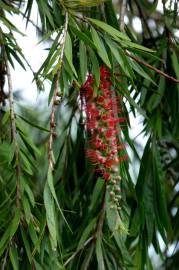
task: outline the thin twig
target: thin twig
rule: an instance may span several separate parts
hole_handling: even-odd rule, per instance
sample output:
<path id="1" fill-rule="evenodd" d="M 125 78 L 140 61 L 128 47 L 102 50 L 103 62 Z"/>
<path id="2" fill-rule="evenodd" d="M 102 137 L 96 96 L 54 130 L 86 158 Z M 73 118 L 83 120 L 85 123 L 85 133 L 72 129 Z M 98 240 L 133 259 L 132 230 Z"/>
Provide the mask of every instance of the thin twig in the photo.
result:
<path id="1" fill-rule="evenodd" d="M 72 259 L 78 254 L 80 250 L 84 249 L 94 238 L 94 236 L 91 236 L 91 237 L 87 239 L 87 241 L 83 244 L 81 248 L 80 248 L 75 252 L 74 252 L 70 258 L 64 263 L 64 266 L 67 266 Z"/>
<path id="2" fill-rule="evenodd" d="M 122 0 L 121 3 L 120 14 L 120 18 L 119 23 L 120 31 L 124 32 L 125 23 L 124 22 L 124 18 L 126 9 L 127 1 L 126 0 Z"/>
<path id="3" fill-rule="evenodd" d="M 56 135 L 55 130 L 56 123 L 55 120 L 56 102 L 56 98 L 58 94 L 59 88 L 59 80 L 61 72 L 62 63 L 64 54 L 65 44 L 68 27 L 68 22 L 69 16 L 67 11 L 65 14 L 65 21 L 64 30 L 63 41 L 61 45 L 61 50 L 59 58 L 59 67 L 55 75 L 54 80 L 54 92 L 52 100 L 52 106 L 50 118 L 50 134 L 48 146 L 48 160 L 49 166 L 53 171 L 54 166 L 53 151 L 53 143 L 55 135 Z"/>
<path id="4" fill-rule="evenodd" d="M 12 140 L 15 146 L 15 158 L 16 168 L 15 166 L 16 172 L 16 204 L 17 208 L 20 208 L 20 172 L 19 153 L 19 149 L 17 139 L 17 134 L 15 118 L 16 118 L 14 110 L 14 103 L 13 92 L 12 79 L 9 66 L 7 56 L 5 51 L 4 54 L 6 67 L 6 71 L 8 84 L 8 88 L 9 96 L 8 94 L 9 100 L 10 111 L 11 129 L 11 134 Z"/>
<path id="5" fill-rule="evenodd" d="M 170 80 L 174 82 L 179 83 L 179 80 L 173 77 L 162 71 L 147 63 L 139 58 L 134 56 L 127 52 L 126 53 L 127 57 L 128 56 L 137 62 L 141 64 L 154 71 L 162 76 L 163 76 Z"/>
<path id="6" fill-rule="evenodd" d="M 84 249 L 91 241 L 96 240 L 97 236 L 101 236 L 102 235 L 102 231 L 104 222 L 106 206 L 105 204 L 106 190 L 106 186 L 105 189 L 103 196 L 102 203 L 102 207 L 100 213 L 99 219 L 97 224 L 95 233 L 89 238 L 86 241 L 80 248 L 75 251 L 77 252 L 74 252 L 70 258 L 65 262 L 64 266 L 67 266 L 72 259 L 78 254 L 80 250 Z"/>
<path id="7" fill-rule="evenodd" d="M 139 2 L 137 1 L 139 0 L 135 0 L 136 6 L 137 6 L 140 18 L 142 19 L 145 26 L 151 39 L 153 40 L 153 37 L 152 32 L 147 22 L 148 17 L 147 19 L 146 14 L 143 14 L 143 11 Z"/>
<path id="8" fill-rule="evenodd" d="M 7 249 L 5 253 L 5 255 L 3 263 L 1 270 L 5 270 L 6 269 L 7 259 L 9 250 Z"/>

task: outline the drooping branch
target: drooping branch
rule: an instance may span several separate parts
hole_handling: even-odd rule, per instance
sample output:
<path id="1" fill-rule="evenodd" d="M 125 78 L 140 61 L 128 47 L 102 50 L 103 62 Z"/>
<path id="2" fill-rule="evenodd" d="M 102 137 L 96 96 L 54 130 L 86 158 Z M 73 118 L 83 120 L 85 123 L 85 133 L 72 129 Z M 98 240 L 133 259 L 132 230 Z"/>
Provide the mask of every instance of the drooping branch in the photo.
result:
<path id="1" fill-rule="evenodd" d="M 19 153 L 19 149 L 17 139 L 17 135 L 16 124 L 15 117 L 16 119 L 14 108 L 14 103 L 13 92 L 12 79 L 7 57 L 6 52 L 4 52 L 5 63 L 6 67 L 6 72 L 8 84 L 8 92 L 10 112 L 11 130 L 11 137 L 13 142 L 15 146 L 15 161 L 16 165 L 15 170 L 16 168 L 16 204 L 17 208 L 20 208 L 20 172 Z"/>
<path id="2" fill-rule="evenodd" d="M 141 64 L 154 71 L 162 76 L 166 77 L 168 79 L 174 82 L 179 83 L 179 80 L 173 77 L 162 71 L 147 63 L 139 58 L 134 56 L 127 52 L 126 53 L 127 57 L 128 56 L 135 61 Z"/>
<path id="3" fill-rule="evenodd" d="M 63 58 L 64 54 L 65 44 L 68 27 L 68 24 L 69 16 L 67 11 L 65 14 L 65 23 L 64 28 L 63 39 L 61 45 L 61 50 L 58 63 L 59 63 L 59 67 L 57 71 L 56 72 L 54 79 L 54 91 L 52 99 L 52 106 L 50 118 L 50 135 L 48 145 L 48 160 L 49 166 L 53 171 L 54 166 L 53 149 L 53 143 L 54 139 L 56 136 L 55 129 L 56 123 L 55 118 L 55 114 L 57 102 L 56 98 L 57 98 L 59 90 L 59 80 L 61 72 Z"/>

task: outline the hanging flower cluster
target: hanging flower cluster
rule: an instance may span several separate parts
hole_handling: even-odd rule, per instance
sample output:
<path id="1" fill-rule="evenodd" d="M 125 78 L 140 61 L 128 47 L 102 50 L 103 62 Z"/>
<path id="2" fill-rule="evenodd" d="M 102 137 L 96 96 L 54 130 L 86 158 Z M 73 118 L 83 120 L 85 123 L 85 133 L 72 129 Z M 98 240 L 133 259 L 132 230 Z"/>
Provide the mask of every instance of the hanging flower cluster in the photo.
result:
<path id="1" fill-rule="evenodd" d="M 100 173 L 105 181 L 114 180 L 114 174 L 117 175 L 120 162 L 127 158 L 127 156 L 122 154 L 123 152 L 124 144 L 122 143 L 120 133 L 121 129 L 121 125 L 125 122 L 125 117 L 118 117 L 122 111 L 121 105 L 121 96 L 116 97 L 111 89 L 112 89 L 112 83 L 110 79 L 111 76 L 108 68 L 103 65 L 100 69 L 100 82 L 99 87 L 96 92 L 94 85 L 94 80 L 91 74 L 88 77 L 86 82 L 82 85 L 81 90 L 81 96 L 84 110 L 86 114 L 86 127 L 90 134 L 86 151 L 87 156 L 92 164 L 96 165 L 96 171 Z"/>

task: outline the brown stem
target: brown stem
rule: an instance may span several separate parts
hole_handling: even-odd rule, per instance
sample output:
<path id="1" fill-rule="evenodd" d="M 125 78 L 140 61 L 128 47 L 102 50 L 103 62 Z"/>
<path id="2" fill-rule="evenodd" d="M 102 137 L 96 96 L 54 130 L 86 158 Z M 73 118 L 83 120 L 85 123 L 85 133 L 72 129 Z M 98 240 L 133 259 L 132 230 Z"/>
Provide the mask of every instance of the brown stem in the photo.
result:
<path id="1" fill-rule="evenodd" d="M 136 6 L 137 6 L 140 18 L 142 19 L 145 26 L 148 32 L 151 39 L 153 40 L 153 38 L 152 31 L 151 31 L 149 26 L 148 25 L 147 21 L 148 17 L 147 19 L 146 14 L 143 14 L 143 11 L 139 2 L 137 1 L 139 0 L 135 0 Z"/>
<path id="2" fill-rule="evenodd" d="M 6 71 L 8 84 L 9 100 L 10 111 L 11 129 L 11 133 L 12 141 L 14 142 L 15 146 L 15 151 L 16 175 L 16 204 L 17 208 L 20 208 L 20 172 L 19 153 L 19 149 L 17 139 L 17 134 L 15 118 L 16 118 L 14 110 L 14 103 L 13 92 L 12 79 L 9 66 L 7 57 L 6 52 L 4 54 L 6 67 Z"/>
<path id="3" fill-rule="evenodd" d="M 125 0 L 120 1 L 123 3 L 121 3 L 120 14 L 120 19 L 119 23 L 120 31 L 124 32 L 125 23 L 124 22 L 124 18 L 126 9 L 127 1 Z"/>
<path id="4" fill-rule="evenodd" d="M 177 83 L 179 83 L 179 80 L 175 78 L 160 70 L 149 64 L 145 62 L 139 58 L 134 56 L 127 52 L 126 53 L 127 57 L 128 56 L 132 59 L 141 64 L 154 71 L 162 76 L 166 77 L 168 79 Z"/>
<path id="5" fill-rule="evenodd" d="M 53 153 L 53 143 L 55 135 L 56 135 L 55 130 L 56 123 L 55 118 L 55 113 L 57 104 L 56 103 L 56 98 L 58 94 L 59 86 L 59 80 L 61 72 L 62 63 L 64 54 L 65 44 L 68 26 L 68 18 L 69 20 L 68 12 L 66 12 L 65 15 L 65 23 L 64 30 L 63 41 L 61 45 L 61 50 L 59 58 L 59 67 L 55 75 L 54 80 L 54 92 L 52 100 L 52 106 L 50 118 L 50 135 L 48 145 L 48 160 L 49 166 L 53 171 L 54 166 Z"/>

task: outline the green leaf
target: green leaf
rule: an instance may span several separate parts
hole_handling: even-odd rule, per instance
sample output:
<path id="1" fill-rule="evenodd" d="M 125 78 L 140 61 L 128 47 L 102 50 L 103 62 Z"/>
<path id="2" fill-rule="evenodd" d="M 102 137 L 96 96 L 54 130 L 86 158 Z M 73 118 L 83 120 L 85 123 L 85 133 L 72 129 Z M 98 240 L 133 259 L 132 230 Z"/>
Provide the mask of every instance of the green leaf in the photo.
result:
<path id="1" fill-rule="evenodd" d="M 115 38 L 127 41 L 131 41 L 130 40 L 125 34 L 121 32 L 109 25 L 104 22 L 94 19 L 90 18 L 88 18 L 88 20 L 105 31 L 115 39 L 117 39 Z"/>
<path id="2" fill-rule="evenodd" d="M 16 208 L 15 213 L 15 215 L 11 223 L 10 228 L 11 228 L 10 231 L 10 239 L 11 239 L 17 230 L 20 222 L 20 219 L 21 213 L 19 208 Z"/>
<path id="3" fill-rule="evenodd" d="M 120 234 L 116 231 L 115 231 L 113 235 L 114 235 L 114 240 L 115 238 L 116 243 L 118 246 L 122 255 L 124 262 L 127 266 L 133 266 L 133 262 L 131 257 L 126 247 L 123 239 Z"/>
<path id="4" fill-rule="evenodd" d="M 27 238 L 27 234 L 22 227 L 21 225 L 21 229 L 20 227 L 21 231 L 21 233 L 22 237 L 26 252 L 29 262 L 31 263 L 32 259 L 30 246 L 29 242 Z"/>
<path id="5" fill-rule="evenodd" d="M 123 41 L 121 40 L 120 42 L 122 46 L 124 46 L 126 48 L 132 48 L 138 50 L 144 51 L 152 53 L 155 53 L 156 51 L 150 49 L 138 44 L 132 42 L 127 40 Z"/>
<path id="6" fill-rule="evenodd" d="M 29 224 L 31 217 L 31 209 L 27 198 L 25 197 L 27 196 L 23 196 L 22 201 L 23 208 L 25 215 L 25 219 L 27 223 L 28 224 Z"/>
<path id="7" fill-rule="evenodd" d="M 35 205 L 35 200 L 34 195 L 31 189 L 27 183 L 26 182 L 24 188 L 26 193 L 28 196 L 30 202 L 33 208 Z"/>
<path id="8" fill-rule="evenodd" d="M 22 68 L 26 71 L 26 70 L 25 66 L 20 58 L 16 52 L 15 50 L 14 52 L 14 47 L 12 50 L 9 46 L 8 48 L 9 52 L 19 64 Z"/>
<path id="9" fill-rule="evenodd" d="M 20 209 L 18 208 L 16 208 L 14 217 L 12 221 L 5 231 L 2 237 L 1 236 L 0 247 L 0 256 L 1 256 L 5 249 L 8 243 L 8 241 L 10 241 L 14 235 L 18 228 L 20 220 L 20 214 L 21 216 Z"/>
<path id="10" fill-rule="evenodd" d="M 9 254 L 10 258 L 13 268 L 13 270 L 19 270 L 19 261 L 17 249 L 15 245 L 14 244 L 10 247 Z"/>
<path id="11" fill-rule="evenodd" d="M 57 198 L 55 190 L 53 181 L 53 177 L 51 169 L 49 167 L 47 178 L 47 182 L 52 195 L 59 210 L 61 215 L 62 215 L 63 218 L 70 231 L 71 231 L 71 229 L 66 219 L 60 206 Z"/>
<path id="12" fill-rule="evenodd" d="M 10 110 L 6 111 L 2 119 L 2 127 L 4 125 L 9 121 L 10 117 L 10 111 L 8 111 Z"/>
<path id="13" fill-rule="evenodd" d="M 14 12 L 12 13 L 17 13 L 18 14 L 19 13 L 19 9 L 11 5 L 7 4 L 2 1 L 0 3 L 0 8 L 3 10 L 5 10 L 9 12 L 9 13 Z"/>
<path id="14" fill-rule="evenodd" d="M 0 15 L 0 21 L 2 21 L 2 22 L 9 30 L 14 31 L 22 35 L 23 36 L 25 36 L 22 32 L 17 29 L 14 24 L 13 24 L 5 17 Z"/>
<path id="15" fill-rule="evenodd" d="M 17 123 L 16 121 L 17 125 L 17 127 L 20 132 L 19 133 L 20 136 L 25 145 L 33 157 L 36 158 L 36 155 L 34 154 L 40 155 L 40 151 L 39 150 L 31 140 L 29 136 L 26 133 L 25 135 L 23 130 L 22 130 L 20 125 L 19 124 L 20 122 Z"/>
<path id="16" fill-rule="evenodd" d="M 173 50 L 171 54 L 172 65 L 176 75 L 177 79 L 179 80 L 179 63 L 178 58 L 174 50 Z"/>
<path id="17" fill-rule="evenodd" d="M 33 171 L 31 167 L 31 165 L 26 155 L 23 151 L 20 151 L 20 157 L 23 163 L 23 167 L 26 172 L 30 175 L 33 175 Z"/>
<path id="18" fill-rule="evenodd" d="M 52 99 L 54 94 L 56 81 L 56 75 L 54 75 L 52 81 L 50 91 L 48 98 L 48 105 L 50 105 Z"/>
<path id="19" fill-rule="evenodd" d="M 25 122 L 31 126 L 43 131 L 48 132 L 51 130 L 45 128 L 45 127 L 40 126 L 37 124 L 30 121 L 23 116 L 22 116 L 18 114 L 15 114 L 19 117 Z"/>
<path id="20" fill-rule="evenodd" d="M 167 231 L 168 231 L 170 227 L 169 220 L 168 211 L 167 213 L 166 196 L 165 186 L 164 183 L 165 177 L 163 169 L 160 155 L 155 143 L 153 143 L 153 147 L 152 147 L 154 162 L 155 162 L 153 166 L 154 166 L 154 170 L 156 170 L 156 184 L 158 200 L 158 205 L 160 217 L 160 219 L 163 225 Z"/>
<path id="21" fill-rule="evenodd" d="M 124 53 L 122 49 L 117 45 L 109 39 L 107 38 L 105 38 L 106 42 L 115 58 L 115 59 L 119 64 L 121 68 L 128 77 L 131 77 L 131 80 L 134 76 L 134 74 L 130 65 L 127 58 Z"/>
<path id="22" fill-rule="evenodd" d="M 38 240 L 37 231 L 39 231 L 39 225 L 35 224 L 34 219 L 31 219 L 29 223 L 29 227 L 28 228 L 29 234 L 33 244 L 35 245 Z M 40 253 L 40 249 L 38 249 L 39 254 Z"/>
<path id="23" fill-rule="evenodd" d="M 150 81 L 155 85 L 157 84 L 151 79 L 151 78 L 144 70 L 137 62 L 131 59 L 128 59 L 131 66 L 139 75 Z"/>
<path id="24" fill-rule="evenodd" d="M 82 82 L 83 83 L 85 83 L 86 79 L 87 71 L 87 59 L 86 46 L 85 46 L 83 41 L 80 41 L 79 53 L 80 55 L 80 71 Z"/>
<path id="25" fill-rule="evenodd" d="M 94 51 L 90 48 L 88 48 L 90 58 L 92 65 L 92 72 L 94 75 L 95 83 L 98 88 L 100 81 L 100 69 L 98 60 Z"/>
<path id="26" fill-rule="evenodd" d="M 166 82 L 165 78 L 161 76 L 159 80 L 158 88 L 156 93 L 152 94 L 152 95 L 148 101 L 147 104 L 147 110 L 148 108 L 149 112 L 151 112 L 155 109 L 156 109 L 159 104 L 160 104 L 161 100 L 164 95 L 165 91 Z"/>
<path id="27" fill-rule="evenodd" d="M 98 264 L 99 270 L 105 270 L 104 260 L 103 256 L 102 247 L 102 243 L 101 238 L 98 234 L 96 242 L 96 255 Z"/>
<path id="28" fill-rule="evenodd" d="M 39 237 L 34 246 L 34 248 L 32 252 L 32 256 L 34 257 L 37 250 L 40 250 L 40 245 L 42 241 L 43 237 L 45 233 L 46 223 L 46 218 L 44 215 L 41 222 L 41 226 L 40 230 L 41 229 Z"/>
<path id="29" fill-rule="evenodd" d="M 108 57 L 106 50 L 103 43 L 98 34 L 92 26 L 91 28 L 92 38 L 95 45 L 98 53 L 101 58 L 106 65 L 110 68 L 111 68 L 111 64 Z"/>
<path id="30" fill-rule="evenodd" d="M 70 1 L 72 0 L 65 0 L 64 3 L 66 8 L 73 9 L 71 10 L 75 9 L 79 9 L 84 7 L 85 8 L 94 7 L 105 2 L 107 0 L 84 0 L 86 1 L 82 0 L 80 1 L 76 0 Z"/>
<path id="31" fill-rule="evenodd" d="M 95 206 L 98 200 L 99 200 L 99 196 L 102 194 L 102 190 L 104 186 L 104 180 L 100 178 L 98 178 L 98 180 L 96 182 L 93 192 L 90 205 L 89 208 L 90 211 L 94 209 L 92 208 L 95 208 Z"/>
<path id="32" fill-rule="evenodd" d="M 70 25 L 70 28 L 73 34 L 74 33 L 79 39 L 80 40 L 81 40 L 87 45 L 94 49 L 95 49 L 95 45 L 94 44 L 85 32 L 86 31 L 82 31 L 80 28 L 80 31 L 75 27 L 72 25 Z"/>
<path id="33" fill-rule="evenodd" d="M 44 201 L 46 212 L 47 221 L 47 225 L 49 230 L 52 247 L 53 250 L 56 250 L 57 246 L 57 233 L 56 228 L 55 215 L 54 202 L 51 191 L 50 190 L 48 183 L 46 182 L 44 190 Z"/>
<path id="34" fill-rule="evenodd" d="M 3 163 L 11 164 L 12 161 L 14 156 L 15 150 L 15 145 L 13 141 L 11 144 L 10 144 L 6 142 L 4 142 L 0 144 L 0 157 L 2 161 L 3 159 Z"/>
<path id="35" fill-rule="evenodd" d="M 116 14 L 117 15 L 115 11 L 113 2 L 111 1 L 106 1 L 104 4 L 105 14 L 106 18 L 106 22 L 113 27 L 118 30 L 119 28 L 119 23 L 117 19 L 117 18 Z"/>
<path id="36" fill-rule="evenodd" d="M 81 249 L 83 245 L 89 236 L 91 232 L 92 232 L 95 227 L 97 219 L 98 218 L 93 218 L 84 230 L 78 244 L 77 250 Z"/>
<path id="37" fill-rule="evenodd" d="M 61 30 L 57 35 L 50 49 L 49 53 L 47 57 L 36 74 L 34 79 L 37 79 L 39 75 L 43 70 L 44 69 L 46 68 L 47 70 L 48 65 L 50 61 L 50 60 L 56 51 L 58 47 L 59 44 L 58 44 L 60 36 L 61 36 Z M 44 74 L 42 75 L 46 76 L 46 74 Z"/>
<path id="38" fill-rule="evenodd" d="M 153 13 L 156 9 L 158 4 L 158 0 L 154 0 L 150 2 L 143 0 L 141 0 L 141 5 L 143 5 L 145 9 L 151 13 Z"/>
<path id="39" fill-rule="evenodd" d="M 131 98 L 130 94 L 128 90 L 129 89 L 124 89 L 122 84 L 120 84 L 119 87 L 120 90 L 129 102 L 134 108 L 136 108 L 137 111 L 142 115 L 143 115 L 144 118 L 148 119 L 148 118 L 145 111 L 137 104 L 133 98 Z M 119 84 L 118 82 L 115 83 Z"/>
<path id="40" fill-rule="evenodd" d="M 89 268 L 90 261 L 92 258 L 94 250 L 94 244 L 92 244 L 87 252 L 87 253 L 81 266 L 80 270 L 88 270 Z"/>
<path id="41" fill-rule="evenodd" d="M 73 64 L 72 49 L 72 43 L 71 38 L 68 32 L 67 32 L 65 44 L 65 51 L 64 49 L 65 56 L 67 60 L 72 71 L 76 77 L 78 77 L 74 66 Z"/>

